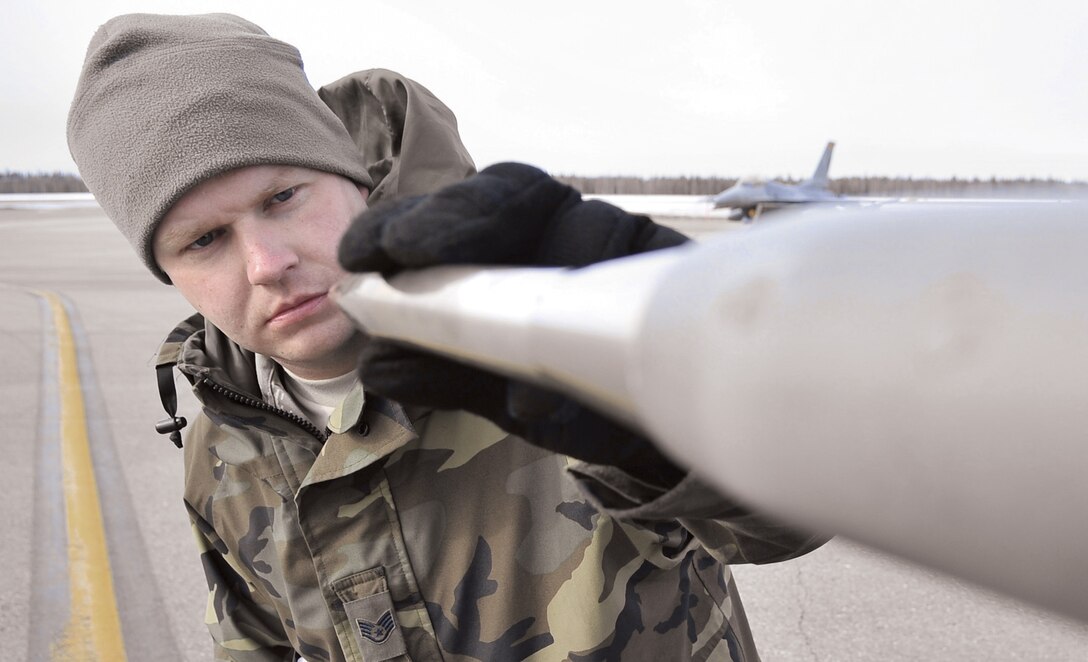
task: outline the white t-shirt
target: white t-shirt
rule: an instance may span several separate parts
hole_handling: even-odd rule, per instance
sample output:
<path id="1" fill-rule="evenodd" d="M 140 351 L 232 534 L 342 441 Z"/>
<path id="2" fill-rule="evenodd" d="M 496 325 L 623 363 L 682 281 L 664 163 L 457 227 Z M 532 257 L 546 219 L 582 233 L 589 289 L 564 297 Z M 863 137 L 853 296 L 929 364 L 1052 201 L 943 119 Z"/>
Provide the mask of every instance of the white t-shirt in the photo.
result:
<path id="1" fill-rule="evenodd" d="M 257 354 L 256 359 L 257 376 L 263 399 L 271 404 L 304 417 L 320 429 L 326 429 L 330 416 L 358 383 L 358 376 L 354 369 L 341 376 L 328 379 L 306 379 L 292 373 L 268 357 Z"/>

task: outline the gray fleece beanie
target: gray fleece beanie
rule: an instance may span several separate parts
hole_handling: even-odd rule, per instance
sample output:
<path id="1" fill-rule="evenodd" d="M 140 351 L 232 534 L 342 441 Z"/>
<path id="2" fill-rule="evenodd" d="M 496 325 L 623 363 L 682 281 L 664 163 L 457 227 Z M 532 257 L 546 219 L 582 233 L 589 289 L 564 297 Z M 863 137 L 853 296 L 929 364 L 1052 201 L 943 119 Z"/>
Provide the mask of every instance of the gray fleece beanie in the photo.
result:
<path id="1" fill-rule="evenodd" d="M 368 187 L 373 187 L 364 160 L 338 117 L 322 102 L 303 72 L 301 57 L 294 47 L 272 38 L 259 27 L 234 15 L 177 16 L 134 14 L 116 17 L 99 28 L 90 43 L 67 122 L 69 148 L 89 189 L 154 274 L 165 283 L 171 282 L 152 257 L 152 240 L 155 228 L 172 205 L 194 185 L 230 169 L 259 164 L 291 165 L 340 174 Z"/>

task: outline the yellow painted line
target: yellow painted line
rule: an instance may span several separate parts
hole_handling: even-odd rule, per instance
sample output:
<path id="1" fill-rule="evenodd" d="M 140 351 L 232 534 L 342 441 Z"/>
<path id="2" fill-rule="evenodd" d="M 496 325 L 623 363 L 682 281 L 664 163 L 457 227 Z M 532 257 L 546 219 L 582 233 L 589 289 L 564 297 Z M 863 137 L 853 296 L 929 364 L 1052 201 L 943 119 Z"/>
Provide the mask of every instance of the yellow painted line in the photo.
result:
<path id="1" fill-rule="evenodd" d="M 63 303 L 55 293 L 39 291 L 38 295 L 46 299 L 52 310 L 57 335 L 58 351 L 63 487 L 67 525 L 70 608 L 69 619 L 62 636 L 50 652 L 52 660 L 100 662 L 120 662 L 126 659 L 96 481 L 91 457 L 74 339 Z"/>

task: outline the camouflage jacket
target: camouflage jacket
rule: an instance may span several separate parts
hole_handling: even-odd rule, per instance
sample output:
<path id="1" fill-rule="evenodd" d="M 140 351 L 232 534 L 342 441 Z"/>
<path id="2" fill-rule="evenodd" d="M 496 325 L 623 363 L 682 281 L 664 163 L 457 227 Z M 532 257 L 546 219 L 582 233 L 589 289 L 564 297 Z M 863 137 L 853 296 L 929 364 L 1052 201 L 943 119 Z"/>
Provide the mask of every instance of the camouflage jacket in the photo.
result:
<path id="1" fill-rule="evenodd" d="M 185 436 L 185 498 L 210 588 L 206 617 L 220 660 L 294 660 L 297 653 L 307 660 L 757 660 L 757 653 L 727 564 L 777 562 L 806 552 L 822 542 L 724 501 L 690 477 L 669 492 L 642 484 L 613 468 L 582 464 L 537 448 L 465 412 L 406 410 L 376 396 L 341 405 L 325 431 L 260 400 L 253 357 L 196 314 L 177 328 L 160 350 L 160 365 L 174 364 L 190 381 L 204 409 Z"/>
<path id="2" fill-rule="evenodd" d="M 325 430 L 262 402 L 253 357 L 197 315 L 178 326 L 161 348 L 159 362 L 168 377 L 174 365 L 191 381 L 203 412 L 185 433 L 185 498 L 210 588 L 206 618 L 218 659 L 254 661 L 306 659 L 310 662 L 330 660 L 756 660 L 757 656 L 727 563 L 777 561 L 805 553 L 820 541 L 726 503 L 690 478 L 668 492 L 645 485 L 612 468 L 579 464 L 533 446 L 463 412 L 412 411 L 376 397 L 348 397 Z M 459 138 L 453 114 L 423 87 L 386 70 L 357 72 L 318 91 L 363 151 L 376 185 L 370 199 L 429 192 L 471 174 L 474 166 Z"/>

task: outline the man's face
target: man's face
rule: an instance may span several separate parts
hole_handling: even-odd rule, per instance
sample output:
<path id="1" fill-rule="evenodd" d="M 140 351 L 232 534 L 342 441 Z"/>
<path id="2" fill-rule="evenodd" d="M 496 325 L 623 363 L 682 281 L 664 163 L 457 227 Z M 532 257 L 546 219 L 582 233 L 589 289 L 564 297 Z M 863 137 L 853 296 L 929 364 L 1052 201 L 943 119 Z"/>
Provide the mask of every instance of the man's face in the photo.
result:
<path id="1" fill-rule="evenodd" d="M 246 349 L 269 356 L 302 378 L 336 377 L 354 368 L 361 337 L 329 296 L 330 288 L 345 275 L 336 258 L 338 241 L 352 219 L 366 208 L 367 191 L 342 176 L 303 168 L 284 166 L 253 166 L 233 170 L 200 183 L 174 204 L 156 230 L 153 240 L 154 257 L 181 293 L 209 321 Z"/>

